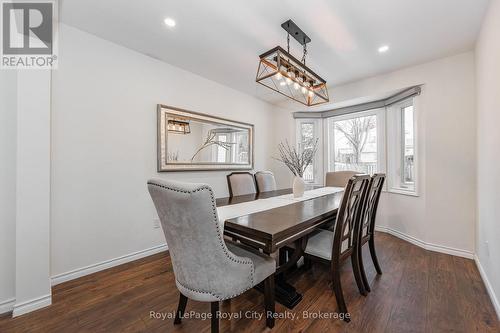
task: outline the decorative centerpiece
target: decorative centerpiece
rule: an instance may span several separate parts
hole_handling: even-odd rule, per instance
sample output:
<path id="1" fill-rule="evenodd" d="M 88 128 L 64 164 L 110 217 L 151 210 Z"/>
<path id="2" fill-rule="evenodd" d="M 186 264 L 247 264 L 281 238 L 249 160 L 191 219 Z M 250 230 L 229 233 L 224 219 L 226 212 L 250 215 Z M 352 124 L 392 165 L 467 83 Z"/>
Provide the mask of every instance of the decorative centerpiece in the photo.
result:
<path id="1" fill-rule="evenodd" d="M 313 161 L 317 151 L 318 139 L 314 141 L 313 140 L 308 144 L 304 144 L 300 152 L 295 147 L 291 147 L 287 141 L 278 145 L 278 149 L 280 157 L 275 159 L 285 164 L 294 175 L 293 186 L 293 193 L 294 197 L 302 197 L 305 189 L 305 183 L 303 178 L 305 170 Z"/>

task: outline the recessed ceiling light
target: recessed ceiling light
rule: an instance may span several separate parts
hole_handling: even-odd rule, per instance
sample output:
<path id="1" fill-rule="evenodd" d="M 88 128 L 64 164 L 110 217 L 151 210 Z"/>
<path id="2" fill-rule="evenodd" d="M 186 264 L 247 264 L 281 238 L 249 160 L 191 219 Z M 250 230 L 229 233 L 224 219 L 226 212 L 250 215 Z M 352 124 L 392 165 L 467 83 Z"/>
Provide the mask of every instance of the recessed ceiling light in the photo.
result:
<path id="1" fill-rule="evenodd" d="M 389 46 L 387 45 L 382 45 L 384 46 L 380 46 L 378 49 L 379 54 L 380 53 L 384 53 L 388 51 L 389 50 Z"/>
<path id="2" fill-rule="evenodd" d="M 175 20 L 174 20 L 171 18 L 165 18 L 164 21 L 165 25 L 167 25 L 169 27 L 174 27 L 176 24 Z"/>

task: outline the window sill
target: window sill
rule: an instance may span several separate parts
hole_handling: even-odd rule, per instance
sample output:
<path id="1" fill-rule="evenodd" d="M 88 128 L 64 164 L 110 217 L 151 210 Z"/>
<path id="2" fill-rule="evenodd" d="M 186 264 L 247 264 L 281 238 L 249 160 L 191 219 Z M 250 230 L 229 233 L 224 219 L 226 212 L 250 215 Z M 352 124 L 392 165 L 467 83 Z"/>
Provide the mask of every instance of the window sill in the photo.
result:
<path id="1" fill-rule="evenodd" d="M 404 195 L 409 196 L 415 197 L 419 197 L 420 196 L 417 191 L 408 190 L 399 188 L 391 188 L 384 191 L 384 192 L 388 193 Z"/>

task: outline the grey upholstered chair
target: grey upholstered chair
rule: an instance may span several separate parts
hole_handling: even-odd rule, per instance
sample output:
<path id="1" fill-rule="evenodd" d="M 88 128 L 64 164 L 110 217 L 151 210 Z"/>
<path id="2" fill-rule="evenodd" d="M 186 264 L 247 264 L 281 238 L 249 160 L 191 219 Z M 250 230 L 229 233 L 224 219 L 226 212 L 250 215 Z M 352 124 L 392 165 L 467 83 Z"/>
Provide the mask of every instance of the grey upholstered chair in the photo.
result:
<path id="1" fill-rule="evenodd" d="M 181 294 L 174 324 L 179 324 L 184 313 L 188 298 L 198 301 L 211 302 L 212 322 L 212 332 L 218 332 L 219 321 L 216 315 L 219 309 L 219 301 L 235 297 L 264 281 L 265 300 L 266 314 L 274 312 L 274 275 L 276 268 L 275 260 L 256 251 L 247 250 L 223 238 L 223 225 L 219 223 L 213 191 L 207 184 L 194 184 L 160 180 L 148 180 L 148 188 L 159 216 L 168 246 L 174 272 L 176 284 Z M 266 323 L 271 329 L 274 325 L 274 319 L 270 316 L 266 316 Z"/>
<path id="2" fill-rule="evenodd" d="M 328 172 L 326 173 L 325 186 L 338 187 L 344 187 L 346 186 L 349 179 L 353 176 L 360 173 L 356 171 L 337 171 L 335 172 Z"/>
<path id="3" fill-rule="evenodd" d="M 237 196 L 244 195 L 253 194 L 257 193 L 254 177 L 251 173 L 247 172 L 234 172 L 228 175 L 227 174 L 227 179 L 229 191 L 230 196 Z"/>
<path id="4" fill-rule="evenodd" d="M 340 275 L 341 264 L 350 257 L 351 259 L 354 276 L 360 293 L 366 296 L 367 294 L 361 273 L 358 255 L 359 255 L 358 246 L 360 232 L 360 228 L 364 204 L 370 179 L 369 175 L 357 175 L 348 180 L 342 200 L 337 214 L 333 232 L 328 230 L 322 230 L 308 239 L 304 256 L 307 262 L 305 266 L 309 266 L 311 259 L 324 262 L 330 264 L 332 277 L 332 285 L 336 298 L 340 313 L 344 315 L 348 313 L 342 290 Z M 344 321 L 350 321 L 349 317 L 345 316 Z"/>
<path id="5" fill-rule="evenodd" d="M 269 171 L 260 171 L 256 173 L 255 174 L 255 179 L 257 186 L 258 193 L 259 192 L 263 192 L 272 191 L 276 190 L 276 182 L 273 173 Z"/>

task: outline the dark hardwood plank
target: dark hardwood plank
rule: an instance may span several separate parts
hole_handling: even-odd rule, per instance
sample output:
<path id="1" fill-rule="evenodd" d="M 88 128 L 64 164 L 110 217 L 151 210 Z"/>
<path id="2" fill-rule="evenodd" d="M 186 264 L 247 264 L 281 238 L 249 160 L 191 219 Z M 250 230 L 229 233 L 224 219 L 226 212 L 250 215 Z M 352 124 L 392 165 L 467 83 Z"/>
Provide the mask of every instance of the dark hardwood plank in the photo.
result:
<path id="1" fill-rule="evenodd" d="M 380 261 L 384 271 L 384 274 L 375 278 L 371 283 L 372 290 L 362 303 L 357 311 L 352 313 L 352 317 L 358 318 L 353 325 L 346 328 L 345 332 L 384 332 L 390 317 L 392 309 L 394 305 L 398 288 L 403 278 L 404 268 L 409 256 L 407 247 L 410 244 L 395 238 L 393 246 L 393 250 Z"/>
<path id="2" fill-rule="evenodd" d="M 438 253 L 434 253 L 430 256 L 429 269 L 429 283 L 427 309 L 426 332 L 467 332 L 465 326 L 461 310 L 460 298 L 459 294 L 461 292 L 457 286 L 454 269 L 453 257 L 449 255 Z"/>
<path id="3" fill-rule="evenodd" d="M 386 328 L 386 332 L 413 332 L 417 333 L 425 331 L 426 319 L 427 316 L 426 309 L 428 290 L 429 268 L 428 252 L 426 250 L 412 246 L 409 250 L 409 254 L 406 261 L 403 277 L 395 296 L 395 300 L 389 320 Z"/>
<path id="4" fill-rule="evenodd" d="M 465 326 L 467 332 L 498 332 L 498 322 L 496 314 L 490 300 L 486 289 L 481 279 L 476 266 L 473 260 L 457 257 L 453 257 L 455 276 L 459 294 L 460 307 L 463 317 Z"/>
<path id="5" fill-rule="evenodd" d="M 302 313 L 331 313 L 337 310 L 335 298 L 329 285 L 329 266 L 316 264 L 308 271 L 298 270 L 289 274 L 287 279 L 305 296 L 293 311 L 276 304 L 277 313 L 294 313 L 297 319 L 277 319 L 273 332 L 418 332 L 500 332 L 500 326 L 477 269 L 472 261 L 427 251 L 387 234 L 377 233 L 375 242 L 384 274 L 377 276 L 368 254 L 364 253 L 365 266 L 372 290 L 367 297 L 360 296 L 352 275 L 352 266 L 348 263 L 343 266 L 341 276 L 346 300 L 353 320 L 349 323 L 333 319 L 305 319 Z M 53 288 L 53 306 L 13 319 L 4 316 L 0 317 L 0 333 L 21 332 L 72 332 L 210 332 L 210 320 L 185 318 L 180 325 L 173 325 L 173 318 L 164 320 L 151 318 L 149 312 L 166 313 L 175 313 L 179 296 L 175 283 L 169 253 L 162 253 L 58 285 Z M 253 311 L 264 315 L 264 299 L 262 294 L 255 290 L 250 290 L 229 301 L 221 302 L 220 308 L 223 313 Z M 243 317 L 238 319 L 221 319 L 220 332 L 271 332 L 266 328 L 265 319 L 257 320 Z M 189 300 L 185 312 L 210 313 L 210 304 Z"/>

